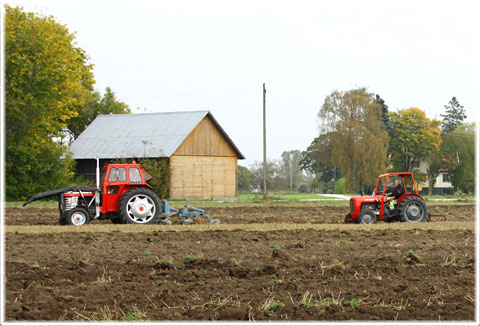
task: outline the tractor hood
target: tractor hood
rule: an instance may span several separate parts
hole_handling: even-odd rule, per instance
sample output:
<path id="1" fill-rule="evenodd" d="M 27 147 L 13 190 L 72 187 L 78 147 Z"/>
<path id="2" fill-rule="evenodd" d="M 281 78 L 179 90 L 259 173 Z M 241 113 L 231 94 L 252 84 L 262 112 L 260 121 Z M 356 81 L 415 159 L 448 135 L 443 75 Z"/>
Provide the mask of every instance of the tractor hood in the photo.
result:
<path id="1" fill-rule="evenodd" d="M 81 185 L 74 185 L 76 186 L 71 186 L 54 190 L 48 190 L 39 194 L 37 194 L 29 198 L 23 205 L 24 206 L 25 206 L 34 201 L 35 201 L 46 198 L 63 193 L 65 193 L 71 191 L 95 191 L 95 189 L 89 186 Z"/>
<path id="2" fill-rule="evenodd" d="M 359 200 L 363 202 L 376 202 L 378 201 L 378 197 L 374 196 L 355 196 L 350 199 L 354 201 L 359 201 Z"/>

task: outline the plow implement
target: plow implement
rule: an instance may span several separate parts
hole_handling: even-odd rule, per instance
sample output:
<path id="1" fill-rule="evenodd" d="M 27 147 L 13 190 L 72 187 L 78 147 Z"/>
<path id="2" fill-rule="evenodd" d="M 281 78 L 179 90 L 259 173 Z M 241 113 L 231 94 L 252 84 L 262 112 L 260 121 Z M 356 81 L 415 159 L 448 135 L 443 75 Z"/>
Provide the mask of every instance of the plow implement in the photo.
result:
<path id="1" fill-rule="evenodd" d="M 219 224 L 221 220 L 215 219 L 211 219 L 209 215 L 205 210 L 191 206 L 186 205 L 182 210 L 170 207 L 167 200 L 163 200 L 162 206 L 163 210 L 162 217 L 164 217 L 160 223 L 165 225 L 169 225 L 173 224 L 172 218 L 178 220 L 182 224 L 188 225 L 193 224 Z"/>

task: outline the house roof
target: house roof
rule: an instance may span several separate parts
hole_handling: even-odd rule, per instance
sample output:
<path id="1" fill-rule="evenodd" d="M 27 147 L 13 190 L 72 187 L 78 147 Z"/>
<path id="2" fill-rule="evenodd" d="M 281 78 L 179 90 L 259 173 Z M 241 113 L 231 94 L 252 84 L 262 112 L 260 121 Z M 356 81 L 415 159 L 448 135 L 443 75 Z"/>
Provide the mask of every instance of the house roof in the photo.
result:
<path id="1" fill-rule="evenodd" d="M 244 157 L 209 111 L 188 111 L 184 112 L 172 112 L 137 114 L 119 114 L 99 115 L 69 147 L 74 159 L 112 158 L 170 157 L 203 119 L 208 115 L 218 129 L 235 151 L 239 159 L 244 159 Z"/>

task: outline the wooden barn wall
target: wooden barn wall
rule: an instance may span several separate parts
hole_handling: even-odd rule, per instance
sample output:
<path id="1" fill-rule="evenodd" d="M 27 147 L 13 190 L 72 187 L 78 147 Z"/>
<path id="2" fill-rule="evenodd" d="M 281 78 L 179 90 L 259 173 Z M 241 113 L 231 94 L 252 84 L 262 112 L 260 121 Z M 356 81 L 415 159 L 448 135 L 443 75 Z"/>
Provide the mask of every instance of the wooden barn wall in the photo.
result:
<path id="1" fill-rule="evenodd" d="M 195 155 L 204 156 L 237 157 L 237 154 L 208 116 L 206 116 L 197 126 L 179 147 L 173 155 Z"/>
<path id="2" fill-rule="evenodd" d="M 170 190 L 170 198 L 179 198 L 190 200 L 200 199 L 223 200 L 231 200 L 236 198 L 237 192 L 237 157 L 199 156 L 175 156 L 170 157 L 170 171 L 171 175 Z"/>

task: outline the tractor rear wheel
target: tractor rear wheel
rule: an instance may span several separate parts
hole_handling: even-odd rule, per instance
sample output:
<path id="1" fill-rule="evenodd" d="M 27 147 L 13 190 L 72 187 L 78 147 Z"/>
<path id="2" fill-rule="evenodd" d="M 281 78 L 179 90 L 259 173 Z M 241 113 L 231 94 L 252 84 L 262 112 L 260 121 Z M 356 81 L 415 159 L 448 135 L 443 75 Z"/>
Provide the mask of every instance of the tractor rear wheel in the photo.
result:
<path id="1" fill-rule="evenodd" d="M 376 216 L 374 212 L 370 210 L 361 210 L 358 216 L 358 219 L 359 223 L 364 224 L 375 224 L 377 220 L 376 221 Z"/>
<path id="2" fill-rule="evenodd" d="M 398 205 L 397 209 L 401 222 L 425 222 L 427 218 L 428 214 L 427 206 L 423 200 L 419 197 L 411 196 L 406 198 Z"/>
<path id="3" fill-rule="evenodd" d="M 158 222 L 161 211 L 161 202 L 158 196 L 151 189 L 141 187 L 133 189 L 125 193 L 119 201 L 119 209 L 118 213 L 123 223 L 130 224 L 154 224 Z"/>
<path id="4" fill-rule="evenodd" d="M 65 212 L 64 215 L 64 219 L 67 225 L 74 225 L 79 226 L 89 224 L 91 219 L 89 213 L 86 208 L 78 206 L 74 208 Z"/>

